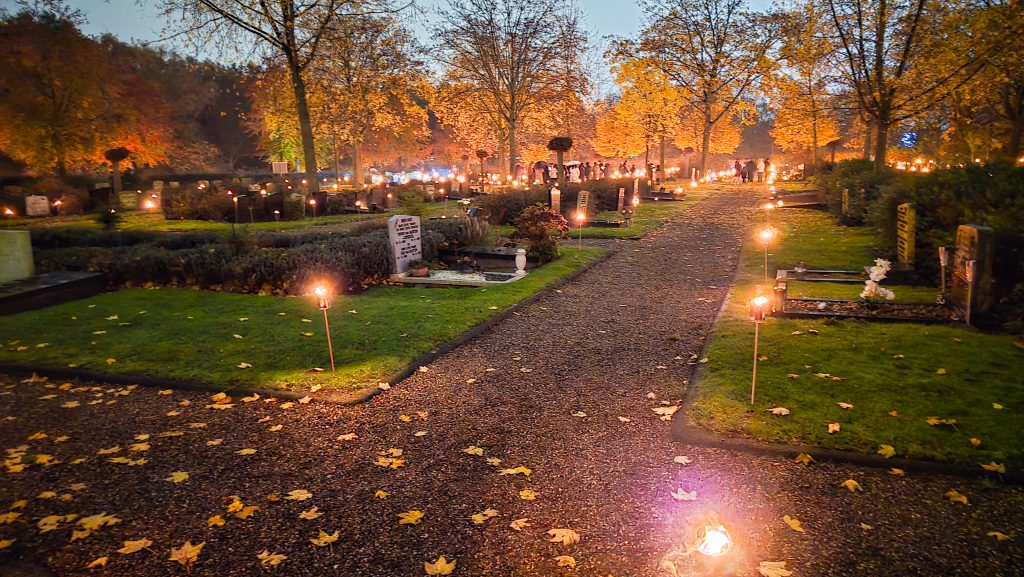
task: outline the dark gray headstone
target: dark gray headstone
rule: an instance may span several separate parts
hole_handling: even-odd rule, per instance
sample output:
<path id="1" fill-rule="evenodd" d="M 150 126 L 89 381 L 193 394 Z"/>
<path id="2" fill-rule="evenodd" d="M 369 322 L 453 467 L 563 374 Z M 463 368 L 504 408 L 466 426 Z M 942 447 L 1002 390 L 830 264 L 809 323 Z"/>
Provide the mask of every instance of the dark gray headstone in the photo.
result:
<path id="1" fill-rule="evenodd" d="M 971 310 L 974 315 L 987 312 L 992 304 L 992 264 L 994 252 L 993 232 L 991 228 L 973 225 L 962 225 L 957 228 L 956 243 L 952 264 L 951 295 L 952 304 L 960 310 L 966 310 L 968 301 L 968 290 L 969 282 L 967 276 L 968 261 L 975 261 L 973 287 L 971 291 Z"/>

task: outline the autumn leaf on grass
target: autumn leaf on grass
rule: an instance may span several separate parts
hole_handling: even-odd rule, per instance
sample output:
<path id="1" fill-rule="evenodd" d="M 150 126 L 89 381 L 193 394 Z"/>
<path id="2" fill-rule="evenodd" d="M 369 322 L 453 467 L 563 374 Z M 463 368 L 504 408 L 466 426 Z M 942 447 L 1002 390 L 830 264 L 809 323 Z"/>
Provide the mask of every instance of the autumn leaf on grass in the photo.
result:
<path id="1" fill-rule="evenodd" d="M 288 558 L 285 555 L 277 553 L 272 553 L 265 549 L 265 550 L 256 556 L 261 561 L 261 565 L 266 566 L 277 566 Z"/>
<path id="2" fill-rule="evenodd" d="M 450 561 L 447 560 L 444 555 L 440 555 L 434 562 L 424 562 L 424 570 L 427 575 L 450 575 L 454 571 L 456 564 L 455 558 Z"/>
<path id="3" fill-rule="evenodd" d="M 532 472 L 532 470 L 524 466 L 518 466 L 514 468 L 509 468 L 500 470 L 499 473 L 501 475 L 512 475 L 521 474 L 525 476 L 529 476 Z"/>
<path id="4" fill-rule="evenodd" d="M 237 365 L 236 366 L 241 369 L 251 368 L 252 366 L 250 363 L 242 362 Z"/>
<path id="5" fill-rule="evenodd" d="M 958 502 L 964 505 L 968 505 L 969 504 L 967 496 L 959 493 L 958 491 L 951 489 L 944 494 L 945 497 L 948 498 L 951 503 L 955 503 Z"/>
<path id="6" fill-rule="evenodd" d="M 801 523 L 799 520 L 788 515 L 784 515 L 783 520 L 787 525 L 795 531 L 800 532 L 805 532 L 801 525 Z"/>
<path id="7" fill-rule="evenodd" d="M 484 456 L 484 449 L 472 445 L 462 450 L 463 452 L 471 455 L 480 456 Z"/>
<path id="8" fill-rule="evenodd" d="M 696 490 L 688 492 L 684 490 L 681 486 L 675 491 L 670 493 L 672 497 L 676 500 L 681 501 L 695 501 L 697 498 L 697 494 Z"/>
<path id="9" fill-rule="evenodd" d="M 986 536 L 992 537 L 999 541 L 1004 541 L 1012 539 L 1012 537 L 997 531 L 991 531 L 986 533 Z"/>
<path id="10" fill-rule="evenodd" d="M 485 523 L 489 519 L 497 516 L 500 514 L 496 509 L 488 508 L 483 511 L 479 513 L 472 515 L 471 518 L 474 524 L 481 524 Z"/>
<path id="11" fill-rule="evenodd" d="M 1004 464 L 994 463 L 996 462 L 992 461 L 988 464 L 981 464 L 981 466 L 984 470 L 992 472 L 996 472 L 1002 474 L 1006 473 L 1006 469 Z"/>
<path id="12" fill-rule="evenodd" d="M 106 364 L 111 365 L 116 363 L 118 361 L 114 358 L 107 358 L 106 360 Z"/>
<path id="13" fill-rule="evenodd" d="M 992 408 L 997 410 L 1001 410 L 1005 408 L 1004 406 L 998 403 L 993 402 L 992 404 Z"/>
<path id="14" fill-rule="evenodd" d="M 849 410 L 855 407 L 854 406 L 854 405 L 850 403 L 843 402 L 839 402 L 838 405 L 841 409 Z"/>
<path id="15" fill-rule="evenodd" d="M 177 471 L 171 473 L 169 477 L 163 479 L 174 483 L 179 483 L 184 481 L 189 478 L 189 473 L 184 471 Z"/>
<path id="16" fill-rule="evenodd" d="M 793 459 L 795 462 L 807 465 L 814 461 L 813 457 L 805 453 L 801 453 Z"/>
<path id="17" fill-rule="evenodd" d="M 829 434 L 833 434 L 840 431 L 841 428 L 839 423 L 835 422 L 827 422 L 827 429 Z"/>
<path id="18" fill-rule="evenodd" d="M 783 407 L 774 407 L 766 410 L 767 412 L 771 412 L 774 415 L 784 416 L 790 414 L 790 409 Z"/>
<path id="19" fill-rule="evenodd" d="M 143 538 L 138 540 L 130 541 L 132 540 L 124 541 L 124 546 L 120 549 L 116 552 L 126 555 L 134 553 L 147 548 L 153 544 L 151 540 Z"/>
<path id="20" fill-rule="evenodd" d="M 309 539 L 311 543 L 318 547 L 325 547 L 337 541 L 339 537 L 339 531 L 335 531 L 333 534 L 329 534 L 320 529 L 318 537 Z"/>
<path id="21" fill-rule="evenodd" d="M 323 515 L 319 511 L 317 506 L 314 506 L 309 509 L 301 512 L 300 511 L 299 518 L 305 520 L 312 520 L 318 518 Z"/>
<path id="22" fill-rule="evenodd" d="M 424 516 L 424 512 L 417 510 L 411 510 L 409 511 L 400 513 L 397 515 L 400 519 L 399 524 L 412 524 L 414 525 L 419 524 Z"/>
<path id="23" fill-rule="evenodd" d="M 863 492 L 862 486 L 856 481 L 852 479 L 848 479 L 840 484 L 840 486 L 846 488 L 853 493 L 858 491 Z"/>
<path id="24" fill-rule="evenodd" d="M 193 546 L 190 541 L 186 541 L 180 548 L 172 548 L 170 552 L 169 560 L 177 562 L 185 567 L 186 571 L 190 571 L 197 561 L 205 542 L 202 542 Z"/>
<path id="25" fill-rule="evenodd" d="M 957 422 L 955 419 L 943 419 L 939 417 L 935 416 L 929 416 L 926 420 L 927 423 L 932 426 L 944 425 L 955 426 Z"/>
<path id="26" fill-rule="evenodd" d="M 885 458 L 890 458 L 894 456 L 895 452 L 894 448 L 890 445 L 886 445 L 882 444 L 876 453 L 881 455 Z"/>
<path id="27" fill-rule="evenodd" d="M 529 519 L 527 518 L 522 518 L 514 520 L 510 523 L 509 527 L 516 531 L 520 531 L 524 528 L 530 526 Z"/>
<path id="28" fill-rule="evenodd" d="M 553 528 L 547 531 L 547 535 L 551 535 L 550 542 L 559 543 L 566 545 L 571 545 L 580 541 L 580 537 L 578 533 L 568 528 Z"/>
<path id="29" fill-rule="evenodd" d="M 557 566 L 560 567 L 575 568 L 576 564 L 576 560 L 572 556 L 564 555 L 553 557 L 557 562 Z"/>
<path id="30" fill-rule="evenodd" d="M 938 370 L 937 368 L 936 374 L 941 375 L 946 375 L 947 373 L 947 369 L 943 368 L 939 368 Z"/>
<path id="31" fill-rule="evenodd" d="M 86 569 L 92 569 L 100 567 L 105 567 L 109 559 L 107 556 L 106 556 L 95 559 L 86 566 Z"/>
<path id="32" fill-rule="evenodd" d="M 306 500 L 314 496 L 305 489 L 297 489 L 289 492 L 288 496 L 284 497 L 287 500 L 292 500 L 299 501 Z"/>
<path id="33" fill-rule="evenodd" d="M 762 577 L 789 577 L 794 573 L 785 568 L 786 561 L 773 562 L 769 561 L 761 561 L 758 569 Z"/>

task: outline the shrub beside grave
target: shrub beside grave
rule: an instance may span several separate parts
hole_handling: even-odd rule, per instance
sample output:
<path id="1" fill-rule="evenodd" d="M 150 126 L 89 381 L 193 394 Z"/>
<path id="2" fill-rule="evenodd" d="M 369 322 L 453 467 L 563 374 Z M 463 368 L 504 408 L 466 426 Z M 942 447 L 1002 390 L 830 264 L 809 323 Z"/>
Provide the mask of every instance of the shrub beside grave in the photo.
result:
<path id="1" fill-rule="evenodd" d="M 386 231 L 377 228 L 363 234 L 314 232 L 290 235 L 275 233 L 261 235 L 251 242 L 233 244 L 222 242 L 196 244 L 203 236 L 199 234 L 186 236 L 187 241 L 175 243 L 172 236 L 162 236 L 151 241 L 109 247 L 112 237 L 100 235 L 91 238 L 106 246 L 66 246 L 35 251 L 37 268 L 41 272 L 60 270 L 78 270 L 106 273 L 109 287 L 176 286 L 249 293 L 301 294 L 312 279 L 325 279 L 346 290 L 359 290 L 386 280 L 391 270 L 390 252 Z M 466 223 L 453 219 L 446 222 L 430 222 L 425 225 L 422 237 L 424 258 L 435 259 L 440 246 L 447 241 L 464 241 L 467 235 Z M 58 241 L 55 234 L 50 240 L 55 246 L 66 240 Z M 131 240 L 138 241 L 145 236 L 129 235 Z"/>

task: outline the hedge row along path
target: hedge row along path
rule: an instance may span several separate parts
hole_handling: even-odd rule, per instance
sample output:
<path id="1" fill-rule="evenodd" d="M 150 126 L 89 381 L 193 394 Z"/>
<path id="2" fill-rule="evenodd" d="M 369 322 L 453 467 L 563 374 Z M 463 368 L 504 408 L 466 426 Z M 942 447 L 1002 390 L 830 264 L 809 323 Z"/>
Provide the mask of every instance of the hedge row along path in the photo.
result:
<path id="1" fill-rule="evenodd" d="M 701 200 L 681 216 L 521 311 L 468 345 L 451 352 L 370 402 L 354 407 L 312 402 L 223 397 L 193 392 L 6 380 L 0 389 L 0 437 L 6 460 L 0 475 L 0 564 L 44 565 L 59 575 L 185 575 L 239 576 L 256 574 L 378 576 L 438 574 L 524 576 L 587 575 L 756 574 L 762 562 L 784 562 L 793 575 L 1003 575 L 1019 573 L 1024 564 L 1024 496 L 1020 488 L 939 476 L 893 476 L 879 469 L 822 463 L 804 465 L 783 459 L 672 443 L 667 415 L 677 405 L 730 281 L 756 205 L 752 192 L 739 190 Z M 734 550 L 709 567 L 703 555 L 685 553 L 695 525 L 714 511 L 736 539 Z M 966 505 L 943 496 L 952 489 L 967 499 Z M 852 478 L 863 491 L 841 486 Z"/>

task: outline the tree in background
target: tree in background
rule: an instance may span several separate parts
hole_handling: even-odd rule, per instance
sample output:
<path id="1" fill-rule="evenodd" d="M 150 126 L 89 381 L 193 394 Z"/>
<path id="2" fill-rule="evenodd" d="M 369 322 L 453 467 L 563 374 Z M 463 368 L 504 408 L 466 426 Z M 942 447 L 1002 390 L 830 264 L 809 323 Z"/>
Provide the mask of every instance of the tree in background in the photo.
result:
<path id="1" fill-rule="evenodd" d="M 449 7 L 439 11 L 440 23 L 434 35 L 438 40 L 436 55 L 446 68 L 445 77 L 449 85 L 462 87 L 462 91 L 454 94 L 465 104 L 474 100 L 478 103 L 475 107 L 495 116 L 498 121 L 489 123 L 497 132 L 499 159 L 508 143 L 508 163 L 502 162 L 502 173 L 515 166 L 519 151 L 517 146 L 522 123 L 529 114 L 556 105 L 570 95 L 585 93 L 589 87 L 583 63 L 588 40 L 582 26 L 580 13 L 569 0 L 452 0 Z"/>
<path id="2" fill-rule="evenodd" d="M 774 15 L 745 12 L 743 0 L 643 0 L 642 7 L 650 17 L 638 43 L 626 42 L 620 44 L 619 52 L 623 57 L 644 56 L 657 63 L 661 70 L 683 94 L 701 124 L 698 148 L 701 170 L 706 171 L 714 133 L 717 125 L 731 121 L 746 95 L 770 69 L 769 50 L 773 47 L 780 28 Z"/>
<path id="3" fill-rule="evenodd" d="M 564 153 L 571 149 L 573 145 L 573 138 L 565 137 L 553 137 L 548 144 L 548 149 L 556 153 L 557 163 L 557 177 L 560 189 L 566 189 L 564 161 Z"/>
<path id="4" fill-rule="evenodd" d="M 77 27 L 82 21 L 80 15 L 57 4 L 45 4 L 41 7 L 27 8 L 14 16 L 5 16 L 0 22 L 0 114 L 5 120 L 0 126 L 0 149 L 36 172 L 53 172 L 62 177 L 71 169 L 94 167 L 105 162 L 104 151 L 123 146 L 140 162 L 154 163 L 165 160 L 170 134 L 166 104 L 152 83 L 138 75 L 131 65 L 109 54 L 101 44 L 83 35 Z"/>
<path id="5" fill-rule="evenodd" d="M 290 82 L 302 146 L 304 166 L 310 192 L 318 191 L 318 168 L 305 74 L 307 69 L 319 54 L 326 33 L 351 11 L 358 13 L 370 10 L 366 4 L 352 0 L 277 0 L 273 2 L 262 0 L 163 0 L 165 16 L 171 21 L 181 21 L 189 35 L 200 34 L 213 45 L 237 50 L 237 33 L 242 33 L 249 39 L 251 48 L 268 56 L 281 58 Z"/>
<path id="6" fill-rule="evenodd" d="M 838 126 L 831 109 L 829 88 L 835 82 L 831 59 L 834 52 L 826 34 L 828 24 L 825 13 L 812 1 L 805 1 L 787 11 L 785 35 L 779 51 L 781 66 L 770 78 L 768 91 L 778 108 L 770 134 L 777 144 L 785 151 L 809 150 L 812 167 L 817 164 L 819 147 L 838 138 Z"/>
<path id="7" fill-rule="evenodd" d="M 352 148 L 353 182 L 363 184 L 363 147 L 372 140 L 376 151 L 417 150 L 415 143 L 426 136 L 427 113 L 420 102 L 424 102 L 430 88 L 411 33 L 393 16 L 362 15 L 342 19 L 328 31 L 323 41 L 322 55 L 310 70 L 311 79 L 321 96 L 316 116 L 322 133 Z"/>
<path id="8" fill-rule="evenodd" d="M 972 38 L 967 28 L 974 6 L 969 2 L 865 0 L 828 0 L 828 9 L 833 24 L 834 44 L 839 51 L 844 79 L 856 97 L 859 108 L 869 121 L 873 138 L 875 168 L 880 169 L 886 165 L 890 128 L 898 123 L 915 117 L 932 108 L 970 80 L 982 67 L 994 48 L 993 44 Z M 1006 40 L 1005 27 L 992 40 Z"/>

